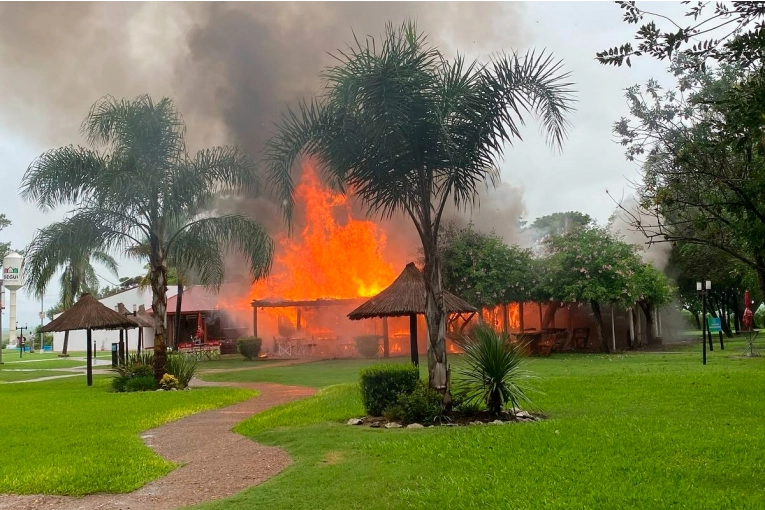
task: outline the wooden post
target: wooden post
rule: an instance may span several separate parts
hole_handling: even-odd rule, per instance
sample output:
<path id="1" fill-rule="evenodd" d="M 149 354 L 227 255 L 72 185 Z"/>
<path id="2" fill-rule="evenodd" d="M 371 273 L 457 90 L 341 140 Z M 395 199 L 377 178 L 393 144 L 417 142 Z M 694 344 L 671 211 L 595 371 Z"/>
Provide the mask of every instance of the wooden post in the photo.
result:
<path id="1" fill-rule="evenodd" d="M 296 331 L 300 331 L 302 327 L 302 315 L 301 310 L 300 308 L 296 308 Z"/>
<path id="2" fill-rule="evenodd" d="M 539 331 L 542 331 L 543 327 L 543 306 L 541 300 L 538 304 L 539 306 L 539 316 L 540 322 Z"/>
<path id="3" fill-rule="evenodd" d="M 143 335 L 143 327 L 139 325 L 138 332 L 138 336 L 137 351 L 138 355 L 140 355 L 142 347 Z"/>
<path id="4" fill-rule="evenodd" d="M 120 329 L 119 336 L 119 364 L 121 365 L 125 365 L 125 356 L 124 333 L 124 329 Z"/>
<path id="5" fill-rule="evenodd" d="M 126 329 L 125 332 L 125 340 L 126 358 L 129 353 L 129 330 Z"/>
<path id="6" fill-rule="evenodd" d="M 87 351 L 86 355 L 87 361 L 86 370 L 87 386 L 92 386 L 92 333 L 90 327 L 87 330 L 87 338 L 86 342 L 87 346 Z"/>
<path id="7" fill-rule="evenodd" d="M 254 307 L 253 308 L 253 336 L 257 337 L 258 335 L 258 311 L 256 306 Z"/>
<path id="8" fill-rule="evenodd" d="M 508 306 L 506 303 L 502 305 L 503 321 L 503 332 L 507 334 L 509 330 L 509 323 Z"/>
<path id="9" fill-rule="evenodd" d="M 389 337 L 388 318 L 383 316 L 382 323 L 383 345 L 383 350 L 384 358 L 389 358 Z"/>
<path id="10" fill-rule="evenodd" d="M 417 330 L 417 314 L 410 314 L 410 341 L 411 361 L 415 366 L 419 367 L 418 353 Z"/>
<path id="11" fill-rule="evenodd" d="M 522 301 L 520 302 L 519 303 L 519 328 L 521 333 L 525 332 L 524 331 L 524 302 Z"/>

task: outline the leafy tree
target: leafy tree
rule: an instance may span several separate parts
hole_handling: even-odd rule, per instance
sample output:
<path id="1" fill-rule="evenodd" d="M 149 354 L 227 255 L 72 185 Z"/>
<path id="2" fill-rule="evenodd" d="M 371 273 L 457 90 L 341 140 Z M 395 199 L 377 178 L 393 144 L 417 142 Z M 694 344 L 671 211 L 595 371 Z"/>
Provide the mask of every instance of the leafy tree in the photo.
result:
<path id="1" fill-rule="evenodd" d="M 664 15 L 639 8 L 634 1 L 616 1 L 623 11 L 623 20 L 629 24 L 637 25 L 647 19 L 651 20 L 643 23 L 637 31 L 635 37 L 639 42 L 636 48 L 630 42 L 596 53 L 596 59 L 603 64 L 620 66 L 624 64 L 631 66 L 631 57 L 649 55 L 660 60 L 668 59 L 681 52 L 687 62 L 694 62 L 703 67 L 706 59 L 721 61 L 738 61 L 745 65 L 761 62 L 765 45 L 765 25 L 760 21 L 765 15 L 765 2 L 715 2 L 697 2 L 684 14 L 690 21 L 683 26 Z M 667 23 L 667 30 L 657 25 L 657 21 Z"/>
<path id="2" fill-rule="evenodd" d="M 548 290 L 552 292 L 552 297 L 561 301 L 572 302 L 582 301 L 590 303 L 596 319 L 598 339 L 604 352 L 610 351 L 607 339 L 603 334 L 602 303 L 609 303 L 626 309 L 633 305 L 640 293 L 635 274 L 641 270 L 641 264 L 635 252 L 634 247 L 616 238 L 605 229 L 596 225 L 572 230 L 562 235 L 552 236 L 546 240 L 546 245 L 551 255 L 548 260 L 554 270 L 550 277 Z"/>
<path id="3" fill-rule="evenodd" d="M 269 271 L 272 255 L 272 242 L 260 225 L 240 215 L 215 216 L 201 212 L 211 209 L 217 194 L 229 191 L 257 191 L 258 178 L 251 160 L 234 147 L 217 147 L 200 150 L 193 156 L 188 154 L 184 140 L 185 123 L 171 100 L 166 97 L 157 102 L 145 95 L 132 100 L 120 100 L 107 96 L 96 102 L 83 124 L 83 131 L 93 149 L 69 146 L 45 152 L 31 164 L 22 181 L 22 195 L 44 209 L 71 203 L 75 208 L 71 216 L 48 227 L 52 234 L 46 242 L 63 250 L 68 246 L 87 247 L 104 251 L 115 250 L 131 251 L 141 247 L 143 239 L 149 239 L 149 249 L 144 255 L 151 268 L 152 305 L 155 331 L 154 348 L 155 377 L 159 380 L 164 373 L 166 357 L 165 318 L 166 307 L 167 265 L 169 253 L 210 281 L 221 283 L 223 278 L 223 257 L 231 248 L 243 254 L 255 279 L 264 276 Z M 179 225 L 178 219 L 193 218 Z"/>
<path id="4" fill-rule="evenodd" d="M 549 235 L 561 235 L 572 229 L 586 226 L 594 221 L 589 215 L 575 211 L 568 212 L 558 212 L 535 219 L 529 228 L 535 234 L 535 239 L 539 240 Z"/>
<path id="5" fill-rule="evenodd" d="M 336 54 L 337 64 L 325 71 L 326 85 L 323 94 L 287 113 L 268 145 L 269 173 L 285 206 L 285 216 L 289 222 L 292 215 L 294 185 L 290 170 L 300 155 L 311 158 L 320 166 L 325 180 L 342 190 L 351 189 L 372 212 L 387 218 L 401 211 L 412 219 L 422 243 L 426 289 L 426 321 L 428 325 L 428 366 L 430 386 L 444 393 L 445 404 L 449 404 L 441 259 L 437 249 L 442 226 L 442 214 L 447 202 L 453 201 L 458 208 L 469 207 L 476 198 L 477 186 L 498 180 L 498 163 L 505 144 L 520 137 L 519 127 L 525 122 L 526 113 L 538 113 L 549 142 L 559 147 L 566 135 L 567 115 L 572 109 L 572 93 L 561 63 L 542 53 L 499 55 L 487 64 L 466 61 L 462 56 L 447 60 L 410 21 L 395 29 L 390 23 L 381 42 L 370 38 Z"/>
<path id="6" fill-rule="evenodd" d="M 71 231 L 62 230 L 55 223 L 38 231 L 29 246 L 24 267 L 26 287 L 29 293 L 40 299 L 44 296 L 49 283 L 57 271 L 62 271 L 59 281 L 60 292 L 58 309 L 63 312 L 70 308 L 84 292 L 98 296 L 99 280 L 91 261 L 98 262 L 117 277 L 117 263 L 111 256 L 100 250 L 84 244 L 79 244 Z M 66 357 L 68 349 L 69 331 L 65 331 L 62 355 Z"/>
<path id="7" fill-rule="evenodd" d="M 10 249 L 10 244 L 12 243 L 6 242 L 0 242 L 0 265 L 2 265 L 2 259 L 6 256 Z M 7 227 L 11 225 L 11 221 L 7 219 L 6 214 L 0 214 L 0 231 Z"/>
<path id="8" fill-rule="evenodd" d="M 492 307 L 503 303 L 527 301 L 531 297 L 532 285 L 529 278 L 532 273 L 532 261 L 531 252 L 514 246 L 507 246 L 497 235 L 480 233 L 471 227 L 459 228 L 449 224 L 444 231 L 441 238 L 440 254 L 442 259 L 443 281 L 444 287 L 474 305 L 481 307 Z"/>
<path id="9" fill-rule="evenodd" d="M 657 270 L 650 264 L 642 263 L 639 267 L 635 274 L 635 285 L 638 296 L 637 304 L 643 312 L 646 319 L 646 326 L 648 342 L 649 344 L 653 343 L 654 337 L 654 331 L 655 311 L 657 307 L 670 303 L 674 297 L 675 289 L 665 274 Z"/>
<path id="10" fill-rule="evenodd" d="M 735 66 L 725 66 L 714 72 L 684 72 L 681 82 L 682 95 L 675 91 L 663 92 L 655 82 L 649 82 L 644 94 L 637 86 L 629 89 L 627 94 L 633 120 L 623 119 L 615 125 L 615 132 L 622 137 L 628 159 L 644 158 L 644 180 L 638 188 L 640 207 L 629 212 L 632 226 L 641 231 L 653 242 L 670 242 L 703 245 L 723 252 L 753 269 L 758 276 L 760 292 L 765 295 L 765 131 L 765 121 L 759 113 L 765 109 L 765 75 L 760 71 L 748 73 Z"/>

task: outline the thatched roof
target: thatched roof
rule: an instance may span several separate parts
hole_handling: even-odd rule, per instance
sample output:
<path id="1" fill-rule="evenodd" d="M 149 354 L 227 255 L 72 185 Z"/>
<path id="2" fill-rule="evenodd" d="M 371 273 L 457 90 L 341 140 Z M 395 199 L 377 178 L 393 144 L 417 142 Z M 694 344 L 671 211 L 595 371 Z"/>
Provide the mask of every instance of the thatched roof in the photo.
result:
<path id="1" fill-rule="evenodd" d="M 104 305 L 89 294 L 84 294 L 74 305 L 42 328 L 42 332 L 52 332 L 89 329 L 116 329 L 137 327 L 133 321 Z"/>
<path id="2" fill-rule="evenodd" d="M 122 315 L 126 316 L 130 320 L 140 327 L 154 327 L 153 319 L 146 313 L 143 304 L 135 315 L 125 307 L 123 303 L 118 303 L 117 308 L 118 308 L 117 312 Z"/>
<path id="3" fill-rule="evenodd" d="M 349 319 L 356 320 L 378 317 L 394 317 L 425 313 L 426 295 L 425 282 L 422 274 L 413 263 L 409 263 L 395 281 L 388 287 L 370 299 L 348 314 Z M 444 300 L 447 313 L 471 313 L 479 311 L 467 302 L 444 290 Z"/>

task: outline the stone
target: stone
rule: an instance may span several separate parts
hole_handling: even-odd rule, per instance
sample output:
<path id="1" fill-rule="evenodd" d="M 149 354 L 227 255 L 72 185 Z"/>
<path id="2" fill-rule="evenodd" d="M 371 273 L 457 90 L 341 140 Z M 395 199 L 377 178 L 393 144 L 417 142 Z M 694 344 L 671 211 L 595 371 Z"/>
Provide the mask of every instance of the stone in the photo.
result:
<path id="1" fill-rule="evenodd" d="M 470 425 L 483 425 L 483 422 L 479 421 L 472 421 L 471 420 Z"/>
<path id="2" fill-rule="evenodd" d="M 402 427 L 401 424 L 394 422 L 388 422 L 390 423 L 386 423 L 384 427 L 387 429 L 400 428 Z"/>
<path id="3" fill-rule="evenodd" d="M 363 424 L 363 419 L 356 418 L 352 418 L 348 420 L 347 424 L 350 425 L 359 425 Z"/>
<path id="4" fill-rule="evenodd" d="M 160 388 L 158 389 L 154 390 L 158 392 L 161 391 L 165 391 L 164 389 Z"/>
<path id="5" fill-rule="evenodd" d="M 177 391 L 177 388 L 171 388 L 171 391 Z"/>
<path id="6" fill-rule="evenodd" d="M 425 427 L 421 424 L 417 423 L 408 424 L 406 428 L 411 429 L 421 429 Z"/>
<path id="7" fill-rule="evenodd" d="M 532 415 L 526 411 L 520 411 L 516 413 L 515 416 L 519 418 L 532 418 Z"/>
<path id="8" fill-rule="evenodd" d="M 370 425 L 371 428 L 380 428 L 381 425 L 380 422 L 379 422 L 373 421 L 375 422 L 371 422 Z"/>
<path id="9" fill-rule="evenodd" d="M 497 425 L 504 425 L 502 424 L 506 423 L 501 420 L 498 419 L 491 422 L 490 423 L 490 424 Z"/>

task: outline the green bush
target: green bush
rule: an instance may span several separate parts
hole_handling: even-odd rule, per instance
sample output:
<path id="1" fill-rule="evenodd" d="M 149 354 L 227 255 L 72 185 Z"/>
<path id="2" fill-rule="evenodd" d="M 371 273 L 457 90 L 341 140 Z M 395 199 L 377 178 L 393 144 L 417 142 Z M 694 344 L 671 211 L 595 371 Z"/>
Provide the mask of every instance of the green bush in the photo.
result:
<path id="1" fill-rule="evenodd" d="M 125 386 L 125 391 L 129 392 L 146 391 L 151 391 L 157 389 L 157 383 L 153 375 L 148 376 L 143 376 L 133 377 L 128 380 Z"/>
<path id="2" fill-rule="evenodd" d="M 464 416 L 471 417 L 477 415 L 481 409 L 482 403 L 473 399 L 471 400 L 465 391 L 455 391 L 452 395 L 452 409 Z"/>
<path id="3" fill-rule="evenodd" d="M 118 392 L 125 392 L 126 390 L 127 383 L 130 379 L 130 377 L 126 375 L 118 375 L 113 378 L 111 383 L 113 391 Z"/>
<path id="4" fill-rule="evenodd" d="M 399 395 L 412 393 L 415 389 L 420 378 L 418 368 L 409 364 L 380 364 L 367 367 L 360 371 L 360 386 L 363 404 L 367 413 L 373 416 L 380 416 L 391 405 L 397 403 Z"/>
<path id="5" fill-rule="evenodd" d="M 262 344 L 262 339 L 258 337 L 249 336 L 251 337 L 242 337 L 237 340 L 237 348 L 240 354 L 242 354 L 247 360 L 255 360 L 259 355 Z"/>
<path id="6" fill-rule="evenodd" d="M 357 351 L 363 356 L 368 359 L 371 359 L 377 357 L 379 350 L 379 336 L 375 335 L 366 335 L 364 336 L 359 336 L 354 338 Z"/>
<path id="7" fill-rule="evenodd" d="M 170 390 L 179 388 L 179 382 L 176 377 L 170 374 L 165 373 L 159 383 L 159 387 L 164 390 Z"/>
<path id="8" fill-rule="evenodd" d="M 170 354 L 167 358 L 165 369 L 166 374 L 170 374 L 176 378 L 178 382 L 179 388 L 186 388 L 193 377 L 198 366 L 198 361 L 194 358 L 186 354 Z"/>
<path id="9" fill-rule="evenodd" d="M 145 350 L 140 353 L 127 353 L 127 365 L 144 365 L 153 366 L 153 351 L 147 351 Z"/>
<path id="10" fill-rule="evenodd" d="M 456 389 L 464 392 L 466 401 L 474 403 L 485 403 L 489 411 L 498 414 L 507 403 L 519 408 L 521 402 L 530 403 L 521 382 L 530 376 L 521 369 L 522 356 L 517 347 L 509 341 L 507 333 L 499 333 L 490 327 L 480 326 L 475 329 L 475 340 L 465 337 L 457 342 L 464 352 L 463 359 L 465 363 L 456 370 L 461 376 L 461 382 Z"/>
<path id="11" fill-rule="evenodd" d="M 754 311 L 754 322 L 756 327 L 761 328 L 765 328 L 765 305 L 761 305 Z"/>
<path id="12" fill-rule="evenodd" d="M 424 381 L 418 381 L 414 390 L 410 393 L 400 393 L 396 403 L 386 409 L 385 413 L 386 419 L 393 420 L 392 416 L 399 416 L 395 421 L 401 421 L 405 424 L 414 423 L 424 423 L 433 422 L 437 417 L 442 416 L 443 412 L 442 402 L 443 398 L 439 392 L 430 388 Z"/>

